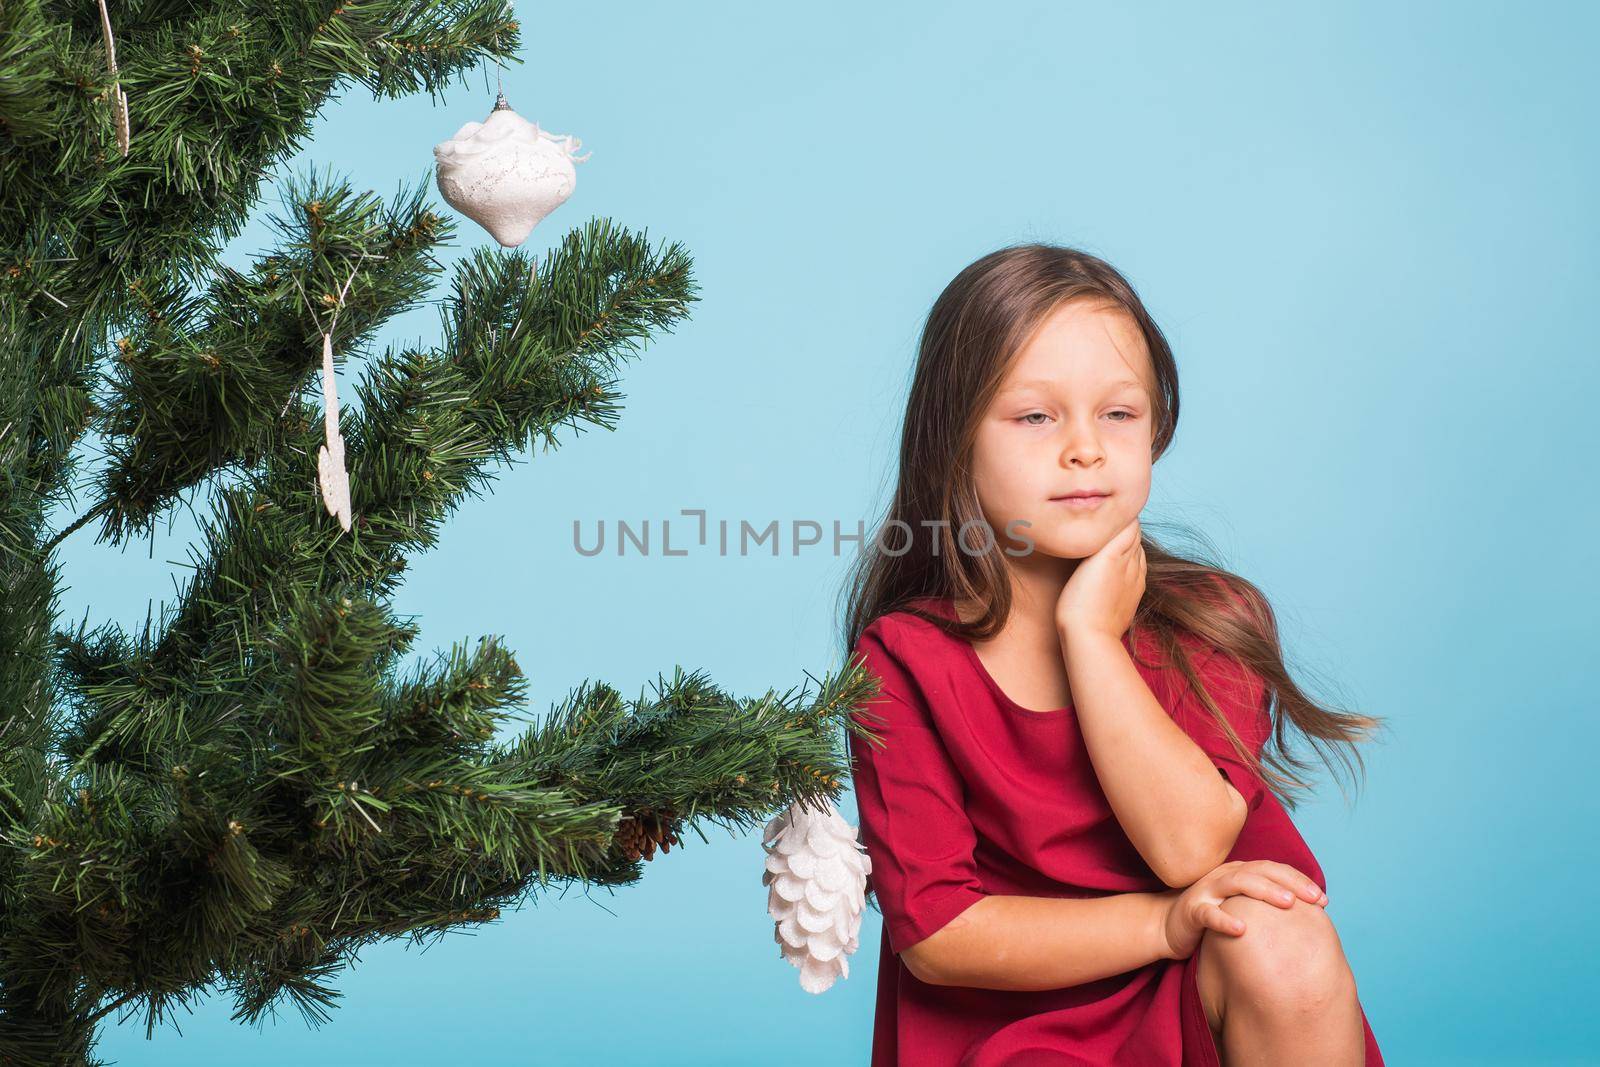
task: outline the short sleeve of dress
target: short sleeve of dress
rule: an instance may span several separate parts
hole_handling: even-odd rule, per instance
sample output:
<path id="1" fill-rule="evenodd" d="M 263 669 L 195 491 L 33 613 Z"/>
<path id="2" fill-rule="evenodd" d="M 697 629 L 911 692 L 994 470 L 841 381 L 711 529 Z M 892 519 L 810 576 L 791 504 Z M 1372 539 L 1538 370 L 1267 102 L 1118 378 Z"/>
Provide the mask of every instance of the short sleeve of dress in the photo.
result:
<path id="1" fill-rule="evenodd" d="M 852 659 L 860 658 L 880 682 L 880 693 L 853 713 L 858 722 L 882 738 L 878 745 L 847 732 L 862 841 L 871 862 L 870 882 L 882 912 L 890 947 L 897 955 L 937 931 L 985 895 L 974 861 L 975 833 L 965 807 L 965 787 L 944 746 L 921 692 L 902 659 L 888 647 L 880 619 L 868 627 L 859 638 Z"/>
<path id="2" fill-rule="evenodd" d="M 1259 675 L 1228 655 L 1213 649 L 1203 654 L 1196 666 L 1196 672 L 1211 697 L 1249 751 L 1258 758 L 1271 730 L 1265 683 Z M 1190 737 L 1205 751 L 1219 771 L 1244 798 L 1250 811 L 1256 810 L 1269 792 L 1267 785 L 1236 753 L 1221 727 L 1193 690 L 1186 688 L 1174 718 Z"/>

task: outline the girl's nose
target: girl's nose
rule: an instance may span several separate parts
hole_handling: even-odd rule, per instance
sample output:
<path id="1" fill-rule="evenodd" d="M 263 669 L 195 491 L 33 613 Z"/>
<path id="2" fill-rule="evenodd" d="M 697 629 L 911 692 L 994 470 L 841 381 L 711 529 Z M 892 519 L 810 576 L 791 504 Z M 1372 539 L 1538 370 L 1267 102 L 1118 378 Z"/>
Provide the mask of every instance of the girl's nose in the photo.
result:
<path id="1" fill-rule="evenodd" d="M 1068 428 L 1065 432 L 1066 438 L 1061 447 L 1060 462 L 1063 467 L 1081 466 L 1093 464 L 1103 458 L 1104 451 L 1093 432 L 1080 428 Z"/>

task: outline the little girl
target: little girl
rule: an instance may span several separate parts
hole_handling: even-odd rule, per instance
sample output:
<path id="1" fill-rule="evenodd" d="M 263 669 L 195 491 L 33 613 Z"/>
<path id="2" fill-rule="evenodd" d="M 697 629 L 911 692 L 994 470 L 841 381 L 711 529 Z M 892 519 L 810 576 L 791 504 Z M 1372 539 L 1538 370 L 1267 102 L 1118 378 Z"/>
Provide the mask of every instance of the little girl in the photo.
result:
<path id="1" fill-rule="evenodd" d="M 926 322 L 905 418 L 896 494 L 852 581 L 845 644 L 881 681 L 879 695 L 856 713 L 880 744 L 847 733 L 863 844 L 873 864 L 869 884 L 883 918 L 872 1067 L 1020 1067 L 1260 1064 L 1375 1065 L 1383 1062 L 1334 927 L 1323 872 L 1283 808 L 1307 782 L 1284 769 L 1309 767 L 1284 750 L 1289 723 L 1323 747 L 1351 754 L 1381 720 L 1318 706 L 1287 675 L 1271 608 L 1253 584 L 1218 567 L 1177 556 L 1144 537 L 1137 518 L 1148 497 L 1152 466 L 1172 441 L 1178 413 L 1178 377 L 1171 349 L 1128 282 L 1104 261 L 1070 248 L 1032 244 L 997 250 L 966 267 L 939 296 Z"/>

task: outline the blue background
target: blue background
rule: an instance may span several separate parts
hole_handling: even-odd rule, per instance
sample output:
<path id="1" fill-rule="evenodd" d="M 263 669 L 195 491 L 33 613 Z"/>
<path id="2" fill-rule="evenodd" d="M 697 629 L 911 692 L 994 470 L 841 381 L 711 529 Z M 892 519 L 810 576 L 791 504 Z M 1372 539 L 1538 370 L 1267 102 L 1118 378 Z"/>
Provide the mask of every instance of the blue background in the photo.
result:
<path id="1" fill-rule="evenodd" d="M 1587 407 L 1595 397 L 1596 131 L 1598 8 L 1587 4 L 934 4 L 521 5 L 526 64 L 506 68 L 506 92 L 519 113 L 592 149 L 573 196 L 523 247 L 538 251 L 593 214 L 689 246 L 704 300 L 627 371 L 620 427 L 565 435 L 563 447 L 503 472 L 493 497 L 469 502 L 413 570 L 396 603 L 423 625 L 422 653 L 502 633 L 531 678 L 533 715 L 592 677 L 634 694 L 679 663 L 743 694 L 786 689 L 841 666 L 835 623 L 847 558 L 825 544 L 772 556 L 579 557 L 572 522 L 664 520 L 699 506 L 714 520 L 871 522 L 886 498 L 916 336 L 931 301 L 957 269 L 999 245 L 1032 238 L 1081 245 L 1124 270 L 1168 333 L 1182 370 L 1182 419 L 1144 518 L 1199 529 L 1277 605 L 1292 668 L 1322 698 L 1389 718 L 1390 734 L 1365 751 L 1367 784 L 1346 798 L 1334 779 L 1294 817 L 1327 872 L 1334 916 L 1378 1040 L 1392 1064 L 1596 1063 L 1594 710 L 1593 661 L 1597 505 Z M 229 999 L 215 996 L 148 1042 L 139 1021 L 108 1028 L 100 1052 L 124 1064 L 810 1064 L 866 1064 L 881 918 L 869 912 L 850 978 L 819 997 L 803 993 L 770 937 L 759 839 L 707 827 L 620 891 L 570 892 L 428 949 L 380 946 L 337 982 L 347 997 L 330 1026 L 310 1031 L 292 1009 L 260 1032 L 228 1022 Z M 383 196 L 431 174 L 431 147 L 492 105 L 493 67 L 443 95 L 380 103 L 349 87 L 287 169 L 330 166 Z M 63 616 L 138 625 L 180 578 L 192 522 L 183 514 L 147 548 L 95 545 L 88 529 L 65 542 Z M 393 322 L 379 341 L 435 340 L 438 313 L 426 305 Z M 229 248 L 238 266 L 271 241 L 259 223 Z M 465 218 L 450 258 L 491 239 Z M 361 357 L 340 370 L 348 398 Z"/>

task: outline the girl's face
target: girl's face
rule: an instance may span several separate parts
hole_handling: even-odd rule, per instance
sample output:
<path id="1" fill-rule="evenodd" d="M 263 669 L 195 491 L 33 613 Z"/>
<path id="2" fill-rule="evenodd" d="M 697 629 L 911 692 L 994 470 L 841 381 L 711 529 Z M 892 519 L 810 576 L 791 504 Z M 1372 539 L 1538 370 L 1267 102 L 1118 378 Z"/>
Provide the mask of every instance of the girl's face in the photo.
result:
<path id="1" fill-rule="evenodd" d="M 973 469 L 979 501 L 1000 549 L 1020 552 L 1029 538 L 1035 552 L 1062 559 L 1083 559 L 1094 553 L 1141 512 L 1150 492 L 1154 428 L 1153 371 L 1142 333 L 1128 314 L 1113 305 L 1077 299 L 1055 309 L 1014 359 L 995 397 L 982 416 L 974 445 Z M 1108 493 L 1092 506 L 1080 506 L 1057 498 L 1081 489 Z M 1013 519 L 1029 523 L 1007 530 Z"/>

